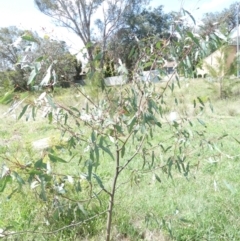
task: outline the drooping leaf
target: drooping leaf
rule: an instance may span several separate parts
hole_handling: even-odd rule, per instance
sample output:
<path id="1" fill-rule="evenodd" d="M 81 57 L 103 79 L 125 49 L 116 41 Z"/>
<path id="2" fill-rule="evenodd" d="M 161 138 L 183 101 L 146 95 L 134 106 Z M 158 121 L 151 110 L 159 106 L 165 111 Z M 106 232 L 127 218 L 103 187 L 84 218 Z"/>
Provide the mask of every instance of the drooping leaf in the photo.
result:
<path id="1" fill-rule="evenodd" d="M 21 118 L 25 113 L 27 110 L 29 105 L 27 105 L 29 104 L 25 105 L 20 114 L 18 117 L 18 120 L 21 119 Z"/>
<path id="2" fill-rule="evenodd" d="M 76 192 L 81 192 L 82 190 L 81 186 L 80 181 L 77 181 L 76 185 L 75 183 L 75 188 Z"/>
<path id="3" fill-rule="evenodd" d="M 207 127 L 204 121 L 198 118 L 197 117 L 198 122 L 206 128 Z"/>
<path id="4" fill-rule="evenodd" d="M 162 45 L 161 41 L 158 41 L 156 44 L 156 49 L 161 49 Z"/>
<path id="5" fill-rule="evenodd" d="M 99 176 L 94 173 L 93 174 L 93 178 L 95 178 L 99 186 L 103 189 L 105 189 L 101 180 Z"/>
<path id="6" fill-rule="evenodd" d="M 44 58 L 45 57 L 41 56 L 36 59 L 35 58 L 35 62 L 41 62 Z"/>
<path id="7" fill-rule="evenodd" d="M 209 106 L 212 112 L 214 112 L 213 106 L 209 98 Z"/>
<path id="8" fill-rule="evenodd" d="M 34 83 L 35 78 L 37 74 L 35 67 L 31 72 L 29 77 L 28 80 L 27 85 L 32 84 L 30 83 Z"/>
<path id="9" fill-rule="evenodd" d="M 218 140 L 220 140 L 228 136 L 228 134 L 225 134 L 219 137 L 218 136 Z"/>
<path id="10" fill-rule="evenodd" d="M 30 42 L 37 42 L 35 43 L 39 42 L 31 35 L 26 33 L 22 36 L 21 37 L 22 39 Z"/>
<path id="11" fill-rule="evenodd" d="M 66 163 L 68 162 L 63 159 L 50 153 L 49 152 L 48 156 L 50 160 L 51 161 L 55 163 L 57 162 Z"/>
<path id="12" fill-rule="evenodd" d="M 132 47 L 130 52 L 128 56 L 129 59 L 132 57 L 135 52 L 135 47 Z"/>
<path id="13" fill-rule="evenodd" d="M 185 15 L 186 12 L 190 18 L 191 18 L 195 25 L 196 25 L 196 23 L 195 19 L 190 12 L 185 9 L 182 9 Z"/>
<path id="14" fill-rule="evenodd" d="M 17 172 L 13 171 L 12 173 L 16 179 L 17 181 L 20 185 L 24 185 L 25 183 L 25 181 L 21 178 Z"/>
<path id="15" fill-rule="evenodd" d="M 46 163 L 43 162 L 43 159 L 40 159 L 34 163 L 34 167 L 38 169 L 43 169 L 41 168 L 46 169 Z M 33 170 L 36 171 L 37 173 L 37 170 Z"/>
<path id="16" fill-rule="evenodd" d="M 9 198 L 10 200 L 13 195 L 15 193 L 20 189 L 16 188 L 7 196 L 8 201 L 9 200 Z"/>
<path id="17" fill-rule="evenodd" d="M 104 141 L 105 143 L 104 138 L 105 137 L 101 137 L 98 145 L 99 147 L 100 148 L 105 152 L 109 154 L 112 159 L 114 160 L 114 157 L 109 147 L 108 146 L 104 146 Z"/>
<path id="18" fill-rule="evenodd" d="M 92 143 L 95 143 L 96 139 L 96 134 L 94 130 L 93 130 L 91 134 L 91 139 Z"/>
<path id="19" fill-rule="evenodd" d="M 125 154 L 125 145 L 123 145 L 121 149 L 121 158 L 123 158 Z"/>
<path id="20" fill-rule="evenodd" d="M 47 93 L 46 97 L 48 101 L 48 102 L 53 109 L 56 109 L 57 108 L 53 101 L 53 100 Z"/>
<path id="21" fill-rule="evenodd" d="M 160 178 L 156 173 L 155 176 L 155 177 L 157 181 L 161 183 L 162 182 Z"/>
<path id="22" fill-rule="evenodd" d="M 240 143 L 240 141 L 234 137 L 233 138 L 239 145 Z"/>
<path id="23" fill-rule="evenodd" d="M 3 192 L 5 190 L 7 183 L 11 181 L 11 176 L 7 175 L 9 176 L 4 176 L 4 177 L 0 179 L 0 192 Z"/>
<path id="24" fill-rule="evenodd" d="M 188 31 L 187 34 L 194 42 L 197 46 L 201 47 L 200 44 L 199 39 L 193 35 L 194 34 L 190 31 Z M 197 50 L 196 53 L 198 52 Z"/>
<path id="25" fill-rule="evenodd" d="M 89 182 L 91 182 L 92 174 L 93 164 L 92 160 L 88 160 L 86 163 L 88 169 L 88 173 L 87 177 L 86 177 Z"/>
<path id="26" fill-rule="evenodd" d="M 6 92 L 4 96 L 0 99 L 0 103 L 3 104 L 8 104 L 13 101 L 14 95 L 14 93 L 12 92 Z"/>
<path id="27" fill-rule="evenodd" d="M 52 111 L 48 113 L 48 118 L 49 124 L 51 124 L 53 119 L 53 115 Z"/>
<path id="28" fill-rule="evenodd" d="M 204 103 L 200 97 L 197 97 L 197 98 L 202 106 L 205 106 Z"/>
<path id="29" fill-rule="evenodd" d="M 131 118 L 127 124 L 129 128 L 129 132 L 131 132 L 137 120 L 137 118 L 135 115 L 132 119 Z"/>
<path id="30" fill-rule="evenodd" d="M 79 211 L 80 209 L 82 213 L 86 216 L 87 216 L 87 211 L 85 210 L 83 205 L 79 203 L 78 202 Z"/>
<path id="31" fill-rule="evenodd" d="M 48 69 L 46 74 L 42 81 L 41 80 L 40 86 L 43 86 L 49 84 L 50 81 L 52 76 L 52 65 L 54 64 L 51 64 Z"/>
<path id="32" fill-rule="evenodd" d="M 45 188 L 44 181 L 42 177 L 41 180 L 41 192 L 39 196 L 43 201 L 47 201 L 47 198 Z"/>

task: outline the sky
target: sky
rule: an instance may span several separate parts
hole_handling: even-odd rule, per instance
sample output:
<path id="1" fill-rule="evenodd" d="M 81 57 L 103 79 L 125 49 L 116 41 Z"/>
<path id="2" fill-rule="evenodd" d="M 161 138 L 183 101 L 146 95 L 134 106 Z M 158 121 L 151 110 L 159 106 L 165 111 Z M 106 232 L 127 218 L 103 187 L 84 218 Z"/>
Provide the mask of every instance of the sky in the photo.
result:
<path id="1" fill-rule="evenodd" d="M 0 27 L 16 26 L 20 28 L 32 30 L 37 31 L 41 35 L 49 35 L 54 38 L 66 41 L 71 48 L 71 53 L 76 53 L 83 47 L 81 42 L 78 37 L 74 34 L 65 29 L 58 27 L 51 23 L 51 19 L 40 12 L 34 4 L 34 0 L 0 0 Z M 190 12 L 196 19 L 200 19 L 203 14 L 207 12 L 213 12 L 220 11 L 225 8 L 227 8 L 233 3 L 237 0 L 151 0 L 151 7 L 156 7 L 160 5 L 164 6 L 163 10 L 166 13 L 173 11 L 180 11 L 181 6 Z"/>

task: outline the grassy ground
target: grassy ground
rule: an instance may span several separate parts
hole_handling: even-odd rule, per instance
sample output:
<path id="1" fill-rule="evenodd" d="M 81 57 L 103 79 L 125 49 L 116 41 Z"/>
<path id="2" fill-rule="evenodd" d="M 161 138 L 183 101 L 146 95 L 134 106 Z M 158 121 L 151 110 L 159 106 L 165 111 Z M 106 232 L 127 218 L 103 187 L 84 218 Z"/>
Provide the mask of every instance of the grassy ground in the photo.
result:
<path id="1" fill-rule="evenodd" d="M 114 210 L 113 229 L 113 240 L 141 240 L 152 241 L 232 240 L 240 240 L 240 210 L 238 202 L 240 195 L 240 179 L 239 175 L 240 167 L 240 156 L 239 145 L 234 138 L 240 139 L 238 135 L 240 118 L 238 89 L 234 89 L 229 99 L 219 99 L 219 87 L 217 83 L 212 83 L 202 80 L 188 80 L 181 83 L 181 89 L 176 87 L 175 91 L 165 93 L 169 103 L 166 113 L 177 110 L 173 104 L 176 97 L 180 100 L 177 111 L 180 117 L 187 113 L 191 118 L 195 131 L 201 131 L 205 129 L 197 120 L 199 111 L 193 108 L 193 100 L 199 96 L 205 104 L 206 109 L 200 118 L 207 124 L 207 139 L 216 145 L 216 149 L 205 151 L 196 149 L 192 156 L 191 171 L 187 178 L 176 170 L 173 170 L 173 179 L 169 178 L 162 170 L 158 170 L 157 174 L 161 179 L 161 183 L 156 180 L 154 173 L 141 171 L 134 172 L 141 163 L 136 160 L 121 177 L 116 199 L 116 205 Z M 54 215 L 53 210 L 53 204 L 40 201 L 36 192 L 31 191 L 27 184 L 23 185 L 21 191 L 16 191 L 13 195 L 9 196 L 15 189 L 14 183 L 0 195 L 0 228 L 5 228 L 11 226 L 10 230 L 32 230 L 43 231 L 57 229 L 67 224 L 78 215 L 74 205 L 68 208 L 68 213 L 52 225 Z M 15 120 L 19 112 L 14 115 L 1 116 L 0 129 L 0 160 L 1 164 L 5 163 L 10 166 L 17 162 L 22 163 L 35 162 L 44 155 L 44 151 L 33 149 L 31 142 L 44 138 L 49 137 L 54 145 L 59 141 L 60 134 L 55 125 L 48 123 L 48 118 L 38 118 L 34 121 Z M 105 215 L 78 227 L 52 234 L 29 233 L 7 238 L 10 240 L 104 240 L 105 228 Z M 82 105 L 83 101 L 74 90 L 66 90 L 56 97 L 60 102 L 78 107 Z M 70 163 L 53 166 L 53 170 L 57 172 L 64 171 L 65 175 L 77 175 L 81 172 L 78 159 L 76 156 Z M 106 156 L 102 161 L 99 172 L 106 186 L 110 185 L 109 178 L 111 178 L 113 164 Z M 99 201 L 93 202 L 90 209 L 93 213 L 104 210 L 107 204 L 107 198 L 102 193 L 100 206 Z M 171 131 L 171 125 L 156 136 L 153 142 L 157 142 L 161 138 L 170 142 L 168 138 Z M 69 159 L 69 153 L 65 150 L 57 150 L 62 158 Z M 1 106 L 1 114 L 8 110 L 8 106 Z M 80 196 L 69 195 L 77 199 L 84 195 L 84 191 Z M 209 97 L 213 107 L 213 112 L 209 105 Z"/>

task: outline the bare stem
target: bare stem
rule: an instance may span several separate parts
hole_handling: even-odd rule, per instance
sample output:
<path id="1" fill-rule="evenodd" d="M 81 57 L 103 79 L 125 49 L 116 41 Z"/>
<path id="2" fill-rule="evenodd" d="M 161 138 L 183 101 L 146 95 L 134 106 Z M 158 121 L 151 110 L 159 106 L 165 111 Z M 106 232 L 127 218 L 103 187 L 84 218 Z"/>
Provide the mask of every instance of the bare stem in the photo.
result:
<path id="1" fill-rule="evenodd" d="M 120 151 L 118 147 L 119 146 L 116 146 L 116 150 L 115 171 L 114 177 L 112 185 L 112 187 L 109 199 L 108 213 L 107 220 L 107 226 L 106 241 L 110 241 L 111 230 L 112 222 L 113 209 L 114 205 L 114 200 L 116 189 L 117 180 L 120 173 L 119 171 L 120 155 Z"/>

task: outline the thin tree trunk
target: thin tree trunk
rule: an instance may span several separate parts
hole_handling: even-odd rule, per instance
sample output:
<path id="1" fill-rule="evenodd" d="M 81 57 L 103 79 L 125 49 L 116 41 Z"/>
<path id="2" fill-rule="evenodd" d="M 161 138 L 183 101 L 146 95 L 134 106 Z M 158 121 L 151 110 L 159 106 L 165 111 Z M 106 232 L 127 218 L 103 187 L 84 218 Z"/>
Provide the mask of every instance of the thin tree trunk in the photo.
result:
<path id="1" fill-rule="evenodd" d="M 107 222 L 107 228 L 106 241 L 110 241 L 111 234 L 112 220 L 113 211 L 114 205 L 114 200 L 116 188 L 117 180 L 120 173 L 119 172 L 120 154 L 120 150 L 118 150 L 118 146 L 117 145 L 116 156 L 116 161 L 115 172 L 114 179 L 112 185 L 111 193 L 109 199 L 108 213 Z"/>

